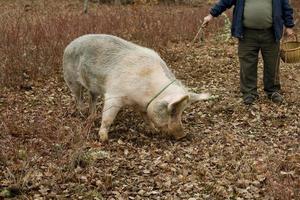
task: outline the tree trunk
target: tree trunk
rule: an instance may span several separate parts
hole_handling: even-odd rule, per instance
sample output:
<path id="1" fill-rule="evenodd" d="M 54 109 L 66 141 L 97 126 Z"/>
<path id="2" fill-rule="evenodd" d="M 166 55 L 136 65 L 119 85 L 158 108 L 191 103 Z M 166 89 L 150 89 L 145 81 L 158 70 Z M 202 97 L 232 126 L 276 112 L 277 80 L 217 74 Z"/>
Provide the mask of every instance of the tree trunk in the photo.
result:
<path id="1" fill-rule="evenodd" d="M 85 0 L 84 3 L 84 13 L 86 14 L 88 11 L 88 0 Z"/>
<path id="2" fill-rule="evenodd" d="M 117 5 L 121 5 L 121 0 L 114 0 L 114 4 Z"/>

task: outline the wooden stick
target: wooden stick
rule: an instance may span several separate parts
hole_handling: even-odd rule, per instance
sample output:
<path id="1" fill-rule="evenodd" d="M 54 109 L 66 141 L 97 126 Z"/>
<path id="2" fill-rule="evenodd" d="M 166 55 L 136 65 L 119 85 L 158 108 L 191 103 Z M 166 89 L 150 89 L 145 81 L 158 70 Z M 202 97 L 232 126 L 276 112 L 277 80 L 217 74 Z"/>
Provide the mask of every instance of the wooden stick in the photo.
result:
<path id="1" fill-rule="evenodd" d="M 201 33 L 204 27 L 205 29 L 206 25 L 203 23 L 202 23 L 197 33 L 192 41 L 191 45 L 192 44 L 193 44 L 197 38 L 200 33 L 200 31 Z"/>

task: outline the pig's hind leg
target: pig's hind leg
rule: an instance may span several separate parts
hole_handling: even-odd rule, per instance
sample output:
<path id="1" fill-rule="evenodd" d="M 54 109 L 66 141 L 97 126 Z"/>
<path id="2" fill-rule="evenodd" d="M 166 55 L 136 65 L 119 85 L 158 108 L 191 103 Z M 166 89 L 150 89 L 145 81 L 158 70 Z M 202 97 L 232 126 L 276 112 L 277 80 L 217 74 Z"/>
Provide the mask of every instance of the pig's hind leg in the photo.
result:
<path id="1" fill-rule="evenodd" d="M 121 101 L 116 99 L 112 99 L 106 98 L 108 100 L 105 100 L 102 113 L 102 119 L 101 126 L 99 132 L 99 136 L 101 141 L 107 141 L 108 139 L 108 135 L 109 129 L 115 118 L 120 110 L 122 106 L 122 102 Z"/>
<path id="2" fill-rule="evenodd" d="M 90 115 L 92 115 L 96 113 L 96 107 L 98 95 L 90 91 L 89 92 L 89 97 L 90 95 L 89 104 L 89 109 Z"/>
<path id="3" fill-rule="evenodd" d="M 82 114 L 83 108 L 83 89 L 84 89 L 82 85 L 78 82 L 74 81 L 70 81 L 66 80 L 67 84 L 75 98 L 76 104 L 76 106 L 80 114 L 80 115 L 84 115 Z"/>

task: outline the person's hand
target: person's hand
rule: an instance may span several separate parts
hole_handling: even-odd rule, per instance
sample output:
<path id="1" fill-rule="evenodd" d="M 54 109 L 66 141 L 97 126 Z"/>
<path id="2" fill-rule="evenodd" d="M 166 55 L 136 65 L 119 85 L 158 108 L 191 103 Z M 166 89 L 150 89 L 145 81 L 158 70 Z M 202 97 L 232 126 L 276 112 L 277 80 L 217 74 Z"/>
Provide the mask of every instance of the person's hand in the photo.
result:
<path id="1" fill-rule="evenodd" d="M 292 28 L 286 28 L 286 33 L 288 37 L 294 36 L 295 34 Z"/>
<path id="2" fill-rule="evenodd" d="M 208 25 L 208 24 L 213 18 L 214 17 L 210 14 L 208 15 L 204 18 L 202 26 L 204 26 L 204 27 Z"/>

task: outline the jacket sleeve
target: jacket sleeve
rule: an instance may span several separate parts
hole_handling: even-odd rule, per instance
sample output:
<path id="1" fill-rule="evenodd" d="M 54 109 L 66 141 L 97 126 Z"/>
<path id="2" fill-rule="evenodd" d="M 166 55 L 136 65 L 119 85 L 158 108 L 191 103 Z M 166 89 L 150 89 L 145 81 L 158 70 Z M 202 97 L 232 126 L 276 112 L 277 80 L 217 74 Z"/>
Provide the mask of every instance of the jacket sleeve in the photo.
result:
<path id="1" fill-rule="evenodd" d="M 282 0 L 283 2 L 282 1 L 282 6 L 283 18 L 285 27 L 290 28 L 292 28 L 295 24 L 294 25 L 293 14 L 293 10 L 289 3 L 289 0 Z"/>
<path id="2" fill-rule="evenodd" d="M 218 17 L 220 15 L 226 10 L 230 8 L 234 5 L 235 5 L 237 0 L 219 0 L 219 2 L 213 6 L 210 10 L 210 14 L 215 17 Z M 289 0 L 285 0 L 287 1 Z"/>

